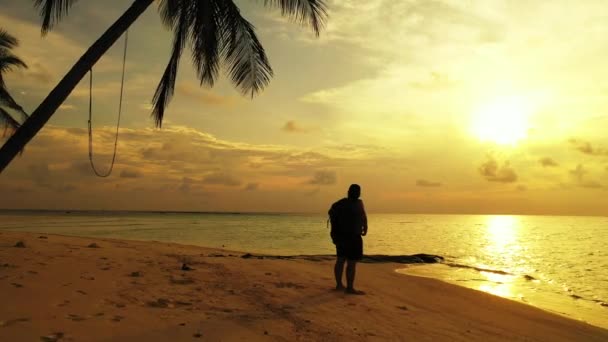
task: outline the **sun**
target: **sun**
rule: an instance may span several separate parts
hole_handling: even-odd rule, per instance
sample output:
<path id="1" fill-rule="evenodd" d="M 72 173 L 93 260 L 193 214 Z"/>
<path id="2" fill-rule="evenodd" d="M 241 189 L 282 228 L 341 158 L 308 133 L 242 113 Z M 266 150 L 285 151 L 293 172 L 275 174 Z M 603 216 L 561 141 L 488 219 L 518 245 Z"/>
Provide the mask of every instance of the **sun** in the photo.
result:
<path id="1" fill-rule="evenodd" d="M 498 97 L 480 106 L 473 114 L 471 130 L 473 134 L 482 141 L 488 141 L 503 145 L 514 145 L 521 140 L 527 137 L 528 130 L 530 129 L 529 122 L 529 118 L 532 111 L 530 106 L 524 99 L 517 97 Z"/>

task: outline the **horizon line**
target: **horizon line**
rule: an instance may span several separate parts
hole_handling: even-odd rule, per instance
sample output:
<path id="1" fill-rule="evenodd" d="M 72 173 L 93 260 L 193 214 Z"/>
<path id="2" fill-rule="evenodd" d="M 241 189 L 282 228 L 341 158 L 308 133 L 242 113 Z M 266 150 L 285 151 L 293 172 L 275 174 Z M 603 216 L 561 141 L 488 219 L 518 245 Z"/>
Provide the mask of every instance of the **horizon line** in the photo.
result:
<path id="1" fill-rule="evenodd" d="M 314 215 L 325 214 L 322 212 L 316 212 L 310 211 L 306 212 L 270 211 L 225 211 L 185 210 L 140 210 L 118 209 L 47 209 L 25 208 L 12 209 L 8 208 L 0 208 L 0 213 L 17 212 L 38 212 L 61 213 L 69 214 L 72 213 L 118 213 L 129 214 L 127 213 L 142 214 L 205 214 L 210 215 L 214 214 L 219 215 Z M 594 217 L 608 217 L 608 214 L 580 214 L 566 213 L 562 214 L 536 213 L 483 213 L 461 212 L 368 212 L 368 214 L 421 215 L 464 215 L 487 216 L 553 216 Z"/>

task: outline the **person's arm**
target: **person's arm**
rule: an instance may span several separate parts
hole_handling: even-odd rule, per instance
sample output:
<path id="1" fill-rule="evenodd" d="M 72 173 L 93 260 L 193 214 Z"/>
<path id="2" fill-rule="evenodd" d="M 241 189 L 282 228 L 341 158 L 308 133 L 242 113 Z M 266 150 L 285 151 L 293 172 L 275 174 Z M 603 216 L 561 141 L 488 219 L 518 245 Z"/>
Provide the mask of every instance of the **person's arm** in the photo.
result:
<path id="1" fill-rule="evenodd" d="M 360 235 L 365 236 L 367 233 L 368 229 L 367 218 L 363 203 L 363 201 L 361 201 L 361 207 L 362 223 L 363 225 L 362 230 L 362 234 Z"/>

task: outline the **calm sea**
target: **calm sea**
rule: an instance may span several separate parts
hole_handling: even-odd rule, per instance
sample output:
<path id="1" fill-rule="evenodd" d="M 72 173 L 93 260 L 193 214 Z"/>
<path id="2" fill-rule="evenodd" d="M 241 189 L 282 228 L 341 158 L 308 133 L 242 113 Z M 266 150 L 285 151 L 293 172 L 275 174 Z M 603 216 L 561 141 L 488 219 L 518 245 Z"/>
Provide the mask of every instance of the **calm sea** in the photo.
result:
<path id="1" fill-rule="evenodd" d="M 369 233 L 365 240 L 365 253 L 399 255 L 421 253 L 437 254 L 446 257 L 445 263 L 440 265 L 404 266 L 399 272 L 435 278 L 527 303 L 544 309 L 608 328 L 608 217 L 504 216 L 452 215 L 371 214 L 369 218 Z M 6 212 L 0 212 L 0 230 L 29 231 L 81 236 L 176 242 L 248 252 L 285 255 L 306 254 L 330 254 L 334 252 L 326 225 L 327 215 L 269 214 L 144 213 L 110 212 Z"/>

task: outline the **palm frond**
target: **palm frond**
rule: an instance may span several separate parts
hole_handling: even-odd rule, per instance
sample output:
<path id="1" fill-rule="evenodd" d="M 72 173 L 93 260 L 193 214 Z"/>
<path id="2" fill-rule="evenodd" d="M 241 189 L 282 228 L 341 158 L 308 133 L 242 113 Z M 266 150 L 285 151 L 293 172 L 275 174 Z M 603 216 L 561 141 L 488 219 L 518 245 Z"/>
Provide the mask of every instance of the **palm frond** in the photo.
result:
<path id="1" fill-rule="evenodd" d="M 4 86 L 0 86 L 0 106 L 5 106 L 19 113 L 22 122 L 26 120 L 29 116 L 25 111 L 13 98 Z"/>
<path id="2" fill-rule="evenodd" d="M 220 45 L 219 23 L 222 19 L 220 8 L 223 1 L 211 0 L 209 1 L 195 1 L 191 10 L 192 39 L 191 41 L 192 59 L 199 79 L 202 85 L 213 86 L 219 73 Z"/>
<path id="3" fill-rule="evenodd" d="M 11 49 L 17 46 L 18 46 L 18 41 L 15 37 L 11 35 L 6 31 L 2 29 L 0 29 L 0 49 Z"/>
<path id="4" fill-rule="evenodd" d="M 34 0 L 34 6 L 39 10 L 39 14 L 42 19 L 42 33 L 43 35 L 47 33 L 65 16 L 68 14 L 69 10 L 74 3 L 79 0 Z"/>
<path id="5" fill-rule="evenodd" d="M 171 15 L 176 15 L 178 19 L 167 18 L 168 22 L 173 26 L 174 30 L 173 48 L 170 59 L 156 90 L 152 101 L 153 105 L 153 109 L 152 116 L 153 116 L 157 127 L 162 127 L 162 121 L 164 116 L 164 112 L 174 93 L 175 85 L 180 58 L 186 43 L 189 29 L 187 20 L 188 14 L 186 6 L 187 1 L 173 1 L 175 7 L 171 8 L 171 11 L 176 11 Z M 172 1 L 164 1 L 165 3 Z"/>
<path id="6" fill-rule="evenodd" d="M 2 137 L 4 137 L 9 136 L 20 127 L 20 123 L 13 118 L 6 110 L 1 107 L 0 108 L 0 127 L 2 127 L 2 132 L 3 130 Z"/>
<path id="7" fill-rule="evenodd" d="M 313 29 L 314 33 L 318 36 L 321 30 L 324 26 L 327 19 L 327 8 L 325 0 L 264 0 L 264 4 L 267 6 L 276 7 L 280 8 L 281 14 L 301 23 L 302 24 L 309 24 Z"/>
<path id="8" fill-rule="evenodd" d="M 8 53 L 4 51 L 0 51 L 0 74 L 11 70 L 15 67 L 20 68 L 27 68 L 27 65 L 18 57 L 10 53 Z"/>
<path id="9" fill-rule="evenodd" d="M 222 42 L 221 51 L 223 57 L 228 64 L 228 73 L 235 86 L 240 89 L 243 94 L 249 93 L 253 96 L 264 88 L 269 82 L 273 72 L 263 47 L 256 36 L 253 25 L 240 15 L 240 11 L 232 1 L 222 2 L 220 19 L 221 41 Z"/>

